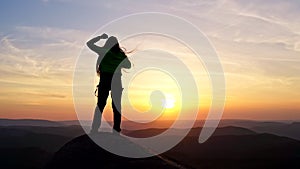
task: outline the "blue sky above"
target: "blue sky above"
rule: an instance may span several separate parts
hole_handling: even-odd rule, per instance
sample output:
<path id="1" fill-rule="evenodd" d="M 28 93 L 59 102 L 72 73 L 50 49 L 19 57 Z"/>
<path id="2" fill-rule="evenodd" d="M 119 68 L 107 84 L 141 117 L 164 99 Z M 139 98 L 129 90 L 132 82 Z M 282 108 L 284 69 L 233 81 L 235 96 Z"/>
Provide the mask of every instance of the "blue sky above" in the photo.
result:
<path id="1" fill-rule="evenodd" d="M 101 5 L 96 6 L 90 5 L 86 5 L 83 3 L 74 2 L 70 1 L 56 1 L 28 0 L 24 1 L 20 0 L 13 0 L 11 1 L 2 1 L 1 4 L 1 17 L 0 17 L 2 24 L 7 29 L 12 28 L 17 25 L 18 26 L 28 25 L 40 27 L 41 26 L 51 27 L 72 28 L 82 29 L 83 28 L 87 29 L 88 28 L 98 26 L 106 21 L 107 16 L 113 16 L 113 12 L 109 12 L 108 9 Z M 81 1 L 87 3 L 89 2 L 83 1 Z"/>

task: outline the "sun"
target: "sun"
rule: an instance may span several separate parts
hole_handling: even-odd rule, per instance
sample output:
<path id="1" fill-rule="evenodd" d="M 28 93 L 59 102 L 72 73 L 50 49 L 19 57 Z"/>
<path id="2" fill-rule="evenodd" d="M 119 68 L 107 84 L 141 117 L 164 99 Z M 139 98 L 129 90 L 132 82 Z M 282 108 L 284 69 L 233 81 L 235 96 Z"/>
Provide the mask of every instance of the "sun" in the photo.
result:
<path id="1" fill-rule="evenodd" d="M 171 96 L 170 95 L 168 96 L 164 99 L 162 101 L 162 105 L 164 108 L 169 109 L 174 108 L 175 104 L 175 99 Z"/>

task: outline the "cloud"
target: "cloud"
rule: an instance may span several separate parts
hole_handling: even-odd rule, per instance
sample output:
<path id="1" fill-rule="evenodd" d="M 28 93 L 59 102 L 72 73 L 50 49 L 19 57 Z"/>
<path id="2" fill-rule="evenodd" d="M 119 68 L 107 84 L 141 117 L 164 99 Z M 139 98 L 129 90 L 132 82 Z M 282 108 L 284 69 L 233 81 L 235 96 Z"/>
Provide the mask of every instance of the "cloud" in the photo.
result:
<path id="1" fill-rule="evenodd" d="M 69 89 L 72 84 L 73 71 L 76 59 L 85 41 L 87 33 L 83 31 L 68 29 L 63 29 L 47 27 L 42 27 L 18 26 L 11 35 L 2 36 L 0 43 L 0 75 L 1 79 L 0 84 L 2 86 L 1 99 L 11 99 L 13 98 L 19 100 L 14 96 L 30 96 L 34 100 L 38 102 L 40 99 L 45 98 L 62 99 L 69 98 L 71 90 Z"/>
<path id="2" fill-rule="evenodd" d="M 187 2 L 176 2 L 171 5 L 174 13 L 178 13 L 186 18 L 196 25 L 205 33 L 210 37 L 217 38 L 231 42 L 234 41 L 240 42 L 261 43 L 284 43 L 290 50 L 294 50 L 294 45 L 300 41 L 300 20 L 298 16 L 300 15 L 300 5 L 295 1 L 282 1 L 278 0 L 268 1 L 248 1 L 238 0 L 232 1 L 214 0 L 209 2 L 205 1 L 191 3 Z"/>
<path id="3" fill-rule="evenodd" d="M 28 95 L 33 96 L 33 95 L 45 98 L 45 97 L 48 98 L 57 98 L 62 99 L 67 97 L 66 95 L 60 94 L 47 93 L 33 92 L 25 92 L 21 94 Z"/>
<path id="4" fill-rule="evenodd" d="M 91 33 L 73 29 L 66 29 L 47 27 L 42 27 L 22 26 L 17 26 L 15 29 L 17 33 L 22 35 L 24 41 L 24 37 L 25 38 L 29 39 L 32 43 L 36 45 L 41 43 L 47 45 L 57 44 L 65 46 L 74 45 L 78 45 L 82 44 L 83 40 Z"/>
<path id="5" fill-rule="evenodd" d="M 1 54 L 0 52 L 1 60 L 1 71 L 0 73 L 2 77 L 5 76 L 10 77 L 8 76 L 15 75 L 23 76 L 36 77 L 40 77 L 45 76 L 50 72 L 48 72 L 50 65 L 46 61 L 47 59 L 39 56 L 40 54 L 36 51 L 33 49 L 23 49 L 18 47 L 14 44 L 13 40 L 8 38 L 9 37 L 4 37 L 1 41 Z"/>
<path id="6" fill-rule="evenodd" d="M 87 34 L 88 33 L 76 30 L 63 29 L 44 27 L 17 27 L 15 34 L 10 36 L 2 37 L 1 42 L 1 50 L 0 54 L 1 56 L 2 64 L 23 72 L 23 73 L 30 74 L 34 76 L 51 76 L 51 73 L 69 71 L 74 67 L 74 62 L 78 54 L 85 43 L 84 42 Z"/>
<path id="7" fill-rule="evenodd" d="M 294 48 L 295 51 L 300 51 L 300 41 L 299 41 L 295 43 Z"/>
<path id="8" fill-rule="evenodd" d="M 295 78 L 299 77 L 300 71 L 299 65 L 300 59 L 299 47 L 300 37 L 300 21 L 299 17 L 300 13 L 299 3 L 295 1 L 237 1 L 216 1 L 210 2 L 214 5 L 210 6 L 206 4 L 195 3 L 189 8 L 185 7 L 189 5 L 184 2 L 181 9 L 174 7 L 174 12 L 176 8 L 179 13 L 185 15 L 191 21 L 206 33 L 216 47 L 217 52 L 220 54 L 223 65 L 228 76 L 235 74 L 239 74 L 242 76 L 263 76 L 263 81 L 286 81 L 286 77 L 291 78 Z M 253 81 L 249 79 L 245 81 L 245 85 L 258 84 L 255 78 Z M 286 88 L 292 87 L 285 82 Z M 234 84 L 235 78 L 230 78 Z M 260 84 L 262 88 L 264 84 Z M 215 3 L 220 4 L 215 6 Z"/>

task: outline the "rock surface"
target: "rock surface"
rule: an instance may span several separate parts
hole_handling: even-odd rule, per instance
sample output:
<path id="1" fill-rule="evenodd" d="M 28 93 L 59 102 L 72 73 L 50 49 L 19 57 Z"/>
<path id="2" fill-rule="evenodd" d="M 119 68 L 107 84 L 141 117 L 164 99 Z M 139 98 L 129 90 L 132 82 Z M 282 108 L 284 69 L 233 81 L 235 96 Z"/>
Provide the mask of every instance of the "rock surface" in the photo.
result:
<path id="1" fill-rule="evenodd" d="M 55 154 L 52 160 L 47 164 L 46 169 L 63 169 L 68 168 L 72 169 L 87 168 L 91 169 L 96 168 L 106 169 L 117 168 L 127 169 L 127 168 L 160 169 L 170 169 L 179 168 L 179 166 L 172 165 L 168 162 L 157 156 L 150 157 L 146 158 L 129 158 L 116 155 L 109 152 L 100 147 L 87 135 L 82 135 L 72 140 L 66 144 L 57 152 Z M 109 133 L 101 133 L 94 137 L 102 138 L 104 142 L 105 141 L 110 141 L 115 144 L 122 140 L 123 142 L 127 140 L 127 144 L 134 144 L 121 136 L 116 135 Z M 140 148 L 140 151 L 148 152 L 145 149 Z"/>

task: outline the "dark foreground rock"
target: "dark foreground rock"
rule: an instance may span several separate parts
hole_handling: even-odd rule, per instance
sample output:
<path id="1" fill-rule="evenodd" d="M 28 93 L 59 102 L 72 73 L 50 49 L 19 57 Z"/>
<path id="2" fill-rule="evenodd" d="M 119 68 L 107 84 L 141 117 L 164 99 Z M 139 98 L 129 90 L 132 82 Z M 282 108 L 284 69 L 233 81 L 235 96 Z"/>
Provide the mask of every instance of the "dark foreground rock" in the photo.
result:
<path id="1" fill-rule="evenodd" d="M 155 156 L 146 158 L 129 158 L 116 155 L 109 152 L 100 147 L 87 135 L 83 135 L 72 140 L 66 144 L 57 152 L 55 154 L 52 160 L 46 165 L 45 169 L 64 169 L 68 168 L 73 169 L 78 169 L 80 168 L 85 169 L 89 169 L 98 168 L 105 169 L 120 168 L 125 169 L 129 168 L 158 169 L 170 169 L 179 168 L 179 167 L 164 160 L 159 157 Z M 117 145 L 122 142 L 122 144 L 127 144 L 128 148 L 123 151 L 128 151 L 132 148 L 138 148 L 134 144 L 125 138 L 121 136 L 116 135 L 109 133 L 102 133 L 95 136 L 105 142 L 106 141 L 110 141 L 112 145 Z M 140 147 L 138 151 L 145 153 L 150 153 Z"/>

